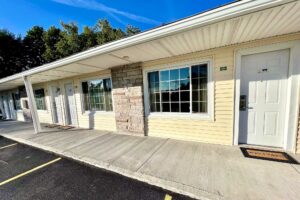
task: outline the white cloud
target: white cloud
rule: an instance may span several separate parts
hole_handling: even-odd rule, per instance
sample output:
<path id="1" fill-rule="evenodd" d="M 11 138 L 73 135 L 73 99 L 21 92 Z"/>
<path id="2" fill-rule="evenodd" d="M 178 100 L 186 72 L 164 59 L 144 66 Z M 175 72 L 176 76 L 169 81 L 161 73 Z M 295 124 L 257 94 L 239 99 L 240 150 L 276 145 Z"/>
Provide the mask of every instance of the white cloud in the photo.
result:
<path id="1" fill-rule="evenodd" d="M 105 12 L 114 18 L 121 22 L 121 21 L 116 15 L 122 16 L 131 20 L 147 24 L 157 25 L 161 24 L 161 22 L 145 17 L 137 15 L 127 12 L 122 11 L 111 7 L 109 7 L 101 3 L 94 0 L 51 0 L 54 1 L 54 2 L 70 6 L 75 7 L 83 8 L 93 10 L 97 10 Z"/>

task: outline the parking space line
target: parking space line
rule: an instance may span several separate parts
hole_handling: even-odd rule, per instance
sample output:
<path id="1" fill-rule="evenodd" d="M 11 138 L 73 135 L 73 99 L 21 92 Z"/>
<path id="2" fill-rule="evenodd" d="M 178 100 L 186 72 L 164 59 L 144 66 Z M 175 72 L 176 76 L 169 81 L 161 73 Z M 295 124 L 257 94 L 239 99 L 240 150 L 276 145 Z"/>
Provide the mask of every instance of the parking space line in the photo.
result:
<path id="1" fill-rule="evenodd" d="M 172 196 L 171 196 L 168 194 L 166 194 L 164 200 L 172 200 Z"/>
<path id="2" fill-rule="evenodd" d="M 43 164 L 32 169 L 20 174 L 16 176 L 6 180 L 0 183 L 0 186 L 2 186 L 12 181 L 20 178 L 31 173 L 47 166 L 56 162 L 57 162 L 63 158 L 58 157 L 60 158 L 58 158 Z"/>
<path id="3" fill-rule="evenodd" d="M 10 147 L 17 145 L 19 143 L 14 143 L 9 145 L 1 147 L 0 146 L 0 150 Z"/>

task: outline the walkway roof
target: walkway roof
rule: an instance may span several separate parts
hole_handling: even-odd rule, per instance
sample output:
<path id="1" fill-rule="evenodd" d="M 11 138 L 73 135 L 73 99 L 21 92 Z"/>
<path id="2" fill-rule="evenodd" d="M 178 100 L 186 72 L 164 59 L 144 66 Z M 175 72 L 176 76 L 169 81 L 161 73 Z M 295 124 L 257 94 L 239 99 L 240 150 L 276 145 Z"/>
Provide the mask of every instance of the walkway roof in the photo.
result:
<path id="1" fill-rule="evenodd" d="M 300 31 L 300 0 L 245 0 L 239 1 L 169 24 L 126 38 L 122 39 L 87 50 L 51 63 L 47 64 L 1 79 L 0 80 L 0 91 L 8 90 L 23 85 L 23 76 L 30 76 L 33 84 L 55 80 L 103 70 L 122 65 L 159 59 L 214 48 L 236 44 L 259 39 L 280 35 L 292 33 Z"/>

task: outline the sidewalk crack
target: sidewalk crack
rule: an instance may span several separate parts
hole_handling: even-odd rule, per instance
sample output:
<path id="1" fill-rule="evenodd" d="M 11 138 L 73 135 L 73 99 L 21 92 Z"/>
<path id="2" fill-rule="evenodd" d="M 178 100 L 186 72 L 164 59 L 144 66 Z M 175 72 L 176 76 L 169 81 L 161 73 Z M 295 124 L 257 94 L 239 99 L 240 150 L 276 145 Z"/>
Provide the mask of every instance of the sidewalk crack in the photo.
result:
<path id="1" fill-rule="evenodd" d="M 169 139 L 168 137 L 163 143 L 162 141 L 162 145 L 161 143 L 158 148 L 146 159 L 136 171 L 137 172 L 151 159 L 154 155 L 156 153 L 161 149 L 164 144 L 166 144 L 166 142 L 170 140 Z"/>

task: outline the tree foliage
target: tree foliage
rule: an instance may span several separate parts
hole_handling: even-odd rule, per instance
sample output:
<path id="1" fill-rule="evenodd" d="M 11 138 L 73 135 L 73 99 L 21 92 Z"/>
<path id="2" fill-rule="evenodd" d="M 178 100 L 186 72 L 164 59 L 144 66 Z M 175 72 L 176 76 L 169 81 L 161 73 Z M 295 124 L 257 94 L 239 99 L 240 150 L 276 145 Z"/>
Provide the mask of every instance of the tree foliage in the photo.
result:
<path id="1" fill-rule="evenodd" d="M 28 31 L 24 38 L 17 37 L 12 33 L 7 30 L 0 30 L 0 78 L 4 77 L 29 69 L 36 67 L 79 52 L 93 47 L 97 45 L 101 45 L 106 43 L 136 34 L 141 32 L 139 28 L 129 25 L 126 27 L 125 31 L 119 28 L 113 28 L 107 19 L 101 19 L 92 27 L 84 26 L 82 32 L 79 32 L 79 27 L 75 22 L 67 23 L 61 22 L 61 28 L 59 28 L 52 26 L 47 30 L 39 26 L 34 26 Z"/>

